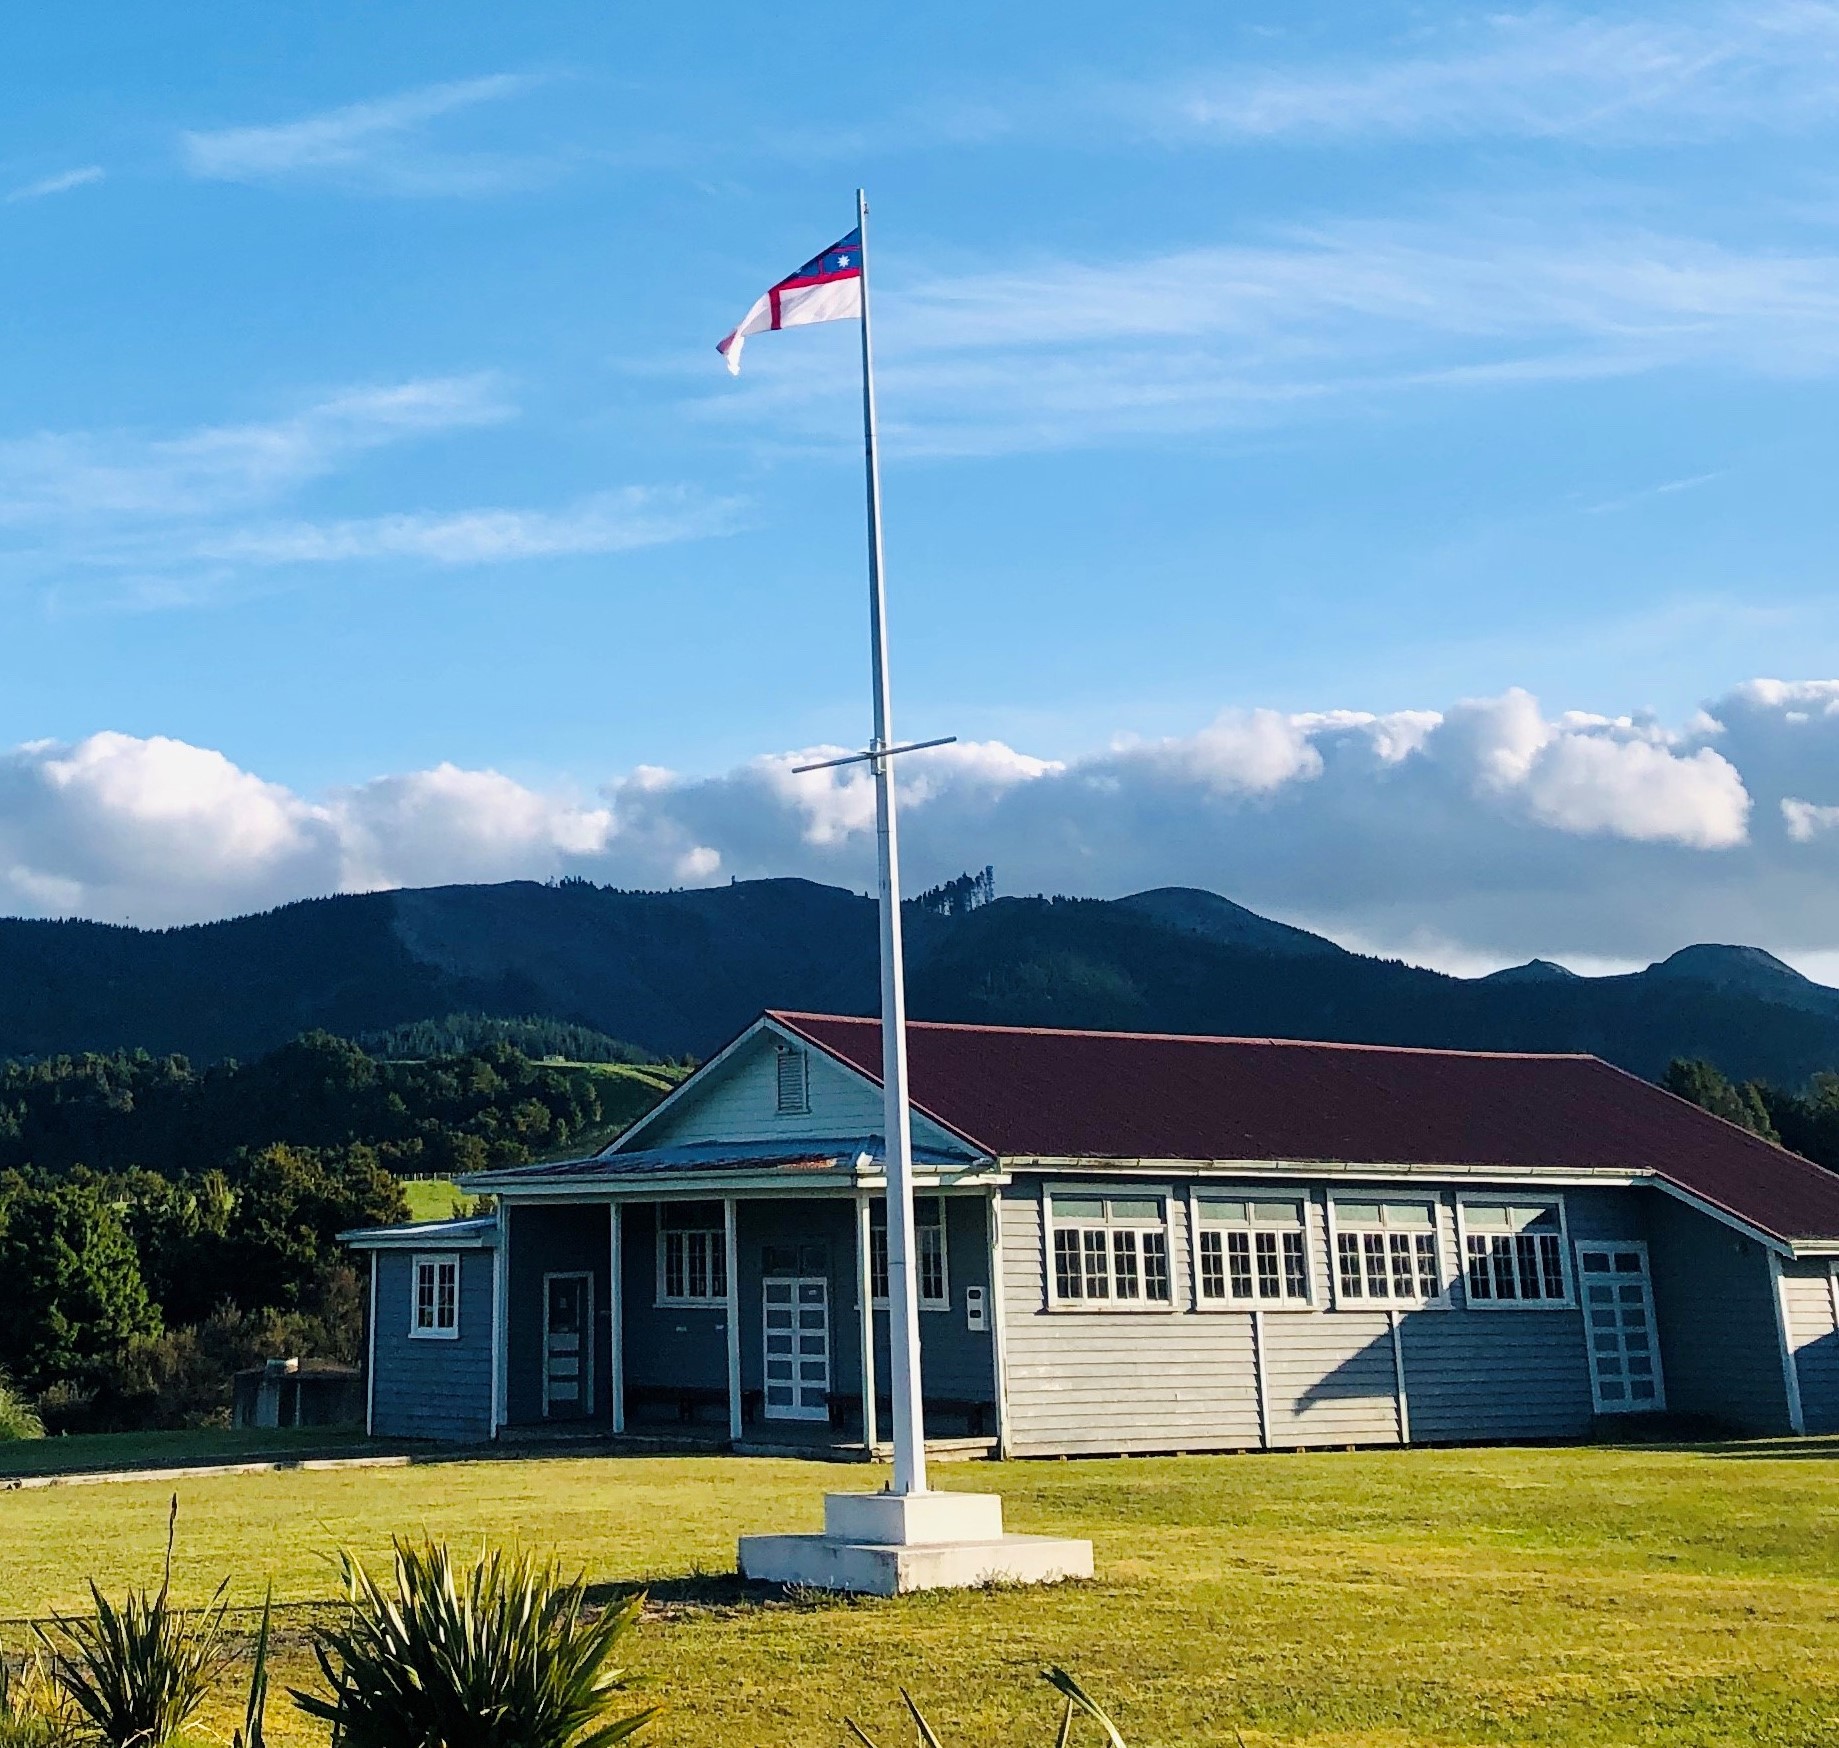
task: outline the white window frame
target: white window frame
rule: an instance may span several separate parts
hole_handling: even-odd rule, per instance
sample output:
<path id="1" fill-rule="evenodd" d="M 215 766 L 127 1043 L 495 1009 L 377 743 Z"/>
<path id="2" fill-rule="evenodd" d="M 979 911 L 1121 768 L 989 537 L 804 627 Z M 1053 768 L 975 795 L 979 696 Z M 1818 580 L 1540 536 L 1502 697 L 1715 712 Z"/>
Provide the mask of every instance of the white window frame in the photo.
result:
<path id="1" fill-rule="evenodd" d="M 1338 1310 L 1380 1311 L 1449 1308 L 1453 1279 L 1443 1245 L 1442 1196 L 1432 1193 L 1393 1190 L 1383 1185 L 1366 1189 L 1329 1192 L 1327 1203 L 1327 1262 L 1333 1307 Z M 1370 1271 L 1364 1237 L 1375 1230 L 1391 1235 L 1388 1228 L 1351 1227 L 1348 1234 L 1362 1236 L 1362 1291 L 1358 1294 L 1347 1293 L 1342 1277 L 1339 1204 L 1409 1205 L 1427 1209 L 1431 1217 L 1430 1235 L 1439 1284 L 1435 1295 L 1398 1296 L 1390 1292 L 1395 1267 L 1389 1243 L 1386 1249 L 1388 1293 L 1379 1297 L 1366 1291 Z M 1412 1258 L 1414 1283 L 1419 1280 L 1415 1243 Z M 1422 1228 L 1406 1228 L 1414 1238 L 1423 1236 Z"/>
<path id="2" fill-rule="evenodd" d="M 915 1259 L 916 1264 L 923 1263 L 927 1242 L 926 1233 L 936 1231 L 941 1294 L 929 1295 L 924 1290 L 925 1268 L 919 1268 L 919 1309 L 926 1311 L 949 1311 L 951 1307 L 951 1288 L 948 1228 L 945 1197 L 937 1194 L 915 1194 L 916 1240 L 921 1255 Z M 871 1291 L 877 1279 L 885 1285 L 888 1279 L 887 1199 L 884 1195 L 871 1199 L 869 1225 L 870 1245 L 869 1276 Z M 921 1218 L 921 1203 L 931 1201 L 938 1210 L 936 1224 Z M 886 1291 L 872 1294 L 872 1309 L 887 1310 L 890 1306 Z M 879 1207 L 884 1217 L 877 1226 L 873 1213 Z"/>
<path id="3" fill-rule="evenodd" d="M 720 1203 L 708 1204 L 715 1209 L 711 1222 L 691 1225 L 667 1223 L 665 1210 L 674 1204 L 660 1203 L 658 1207 L 655 1260 L 655 1304 L 660 1307 L 714 1309 L 726 1309 L 729 1297 L 728 1286 L 734 1259 L 727 1254 L 726 1229 Z M 669 1239 L 673 1235 L 702 1235 L 710 1241 L 711 1255 L 708 1275 L 712 1291 L 705 1295 L 670 1294 L 668 1260 Z M 721 1291 L 713 1291 L 716 1277 L 713 1261 L 719 1256 L 721 1263 Z M 690 1261 L 686 1245 L 684 1271 L 686 1286 L 689 1277 Z"/>
<path id="4" fill-rule="evenodd" d="M 417 1253 L 411 1258 L 409 1338 L 423 1340 L 457 1340 L 460 1334 L 461 1260 L 459 1251 Z M 440 1323 L 440 1280 L 442 1271 L 448 1269 L 452 1272 L 453 1295 L 451 1324 L 443 1327 Z M 425 1326 L 420 1323 L 422 1274 L 425 1268 L 433 1273 L 433 1293 L 431 1305 L 435 1321 Z"/>
<path id="5" fill-rule="evenodd" d="M 780 1116 L 802 1116 L 810 1114 L 810 1067 L 809 1052 L 794 1045 L 781 1043 L 777 1045 L 774 1062 L 775 1074 L 775 1115 Z M 787 1066 L 794 1063 L 796 1067 L 797 1082 L 795 1102 L 787 1102 Z"/>
<path id="6" fill-rule="evenodd" d="M 1043 1256 L 1047 1307 L 1051 1311 L 1079 1314 L 1165 1315 L 1179 1310 L 1175 1292 L 1174 1224 L 1171 1215 L 1172 1191 L 1168 1186 L 1070 1185 L 1044 1186 L 1042 1202 Z M 1062 1297 L 1058 1283 L 1056 1235 L 1061 1225 L 1054 1211 L 1056 1200 L 1158 1201 L 1162 1209 L 1160 1221 L 1105 1218 L 1101 1226 L 1082 1218 L 1065 1223 L 1075 1230 L 1136 1234 L 1138 1297 L 1121 1299 L 1115 1295 L 1117 1247 L 1114 1237 L 1105 1246 L 1107 1297 Z M 1147 1284 L 1144 1235 L 1160 1234 L 1167 1284 L 1167 1298 L 1151 1299 L 1142 1290 Z M 1082 1261 L 1082 1282 L 1088 1272 Z"/>
<path id="7" fill-rule="evenodd" d="M 1284 1188 L 1238 1189 L 1208 1185 L 1205 1189 L 1190 1186 L 1187 1198 L 1191 1309 L 1201 1313 L 1314 1312 L 1321 1308 L 1314 1262 L 1312 1198 L 1306 1191 Z M 1208 1232 L 1283 1233 L 1301 1232 L 1305 1289 L 1302 1297 L 1291 1294 L 1280 1241 L 1278 1248 L 1280 1293 L 1268 1298 L 1256 1292 L 1242 1299 L 1231 1294 L 1231 1266 L 1224 1253 L 1230 1248 L 1221 1240 L 1227 1293 L 1216 1299 L 1203 1292 L 1204 1273 L 1203 1238 Z M 1261 1201 L 1290 1203 L 1300 1207 L 1300 1227 L 1249 1218 L 1245 1224 L 1204 1220 L 1201 1210 L 1208 1203 L 1234 1202 L 1252 1205 Z M 1257 1246 L 1254 1238 L 1247 1246 L 1255 1280 Z"/>
<path id="8" fill-rule="evenodd" d="M 1464 1309 L 1483 1312 L 1538 1312 L 1576 1309 L 1578 1303 L 1575 1265 L 1564 1194 L 1530 1191 L 1518 1195 L 1507 1192 L 1458 1193 L 1456 1207 L 1457 1246 Z M 1520 1207 L 1547 1204 L 1557 1209 L 1558 1233 L 1539 1235 L 1543 1237 L 1555 1236 L 1565 1291 L 1562 1298 L 1549 1297 L 1504 1299 L 1494 1298 L 1478 1299 L 1469 1291 L 1469 1233 L 1467 1210 L 1472 1207 Z M 1494 1233 L 1481 1233 L 1476 1236 L 1495 1237 Z"/>

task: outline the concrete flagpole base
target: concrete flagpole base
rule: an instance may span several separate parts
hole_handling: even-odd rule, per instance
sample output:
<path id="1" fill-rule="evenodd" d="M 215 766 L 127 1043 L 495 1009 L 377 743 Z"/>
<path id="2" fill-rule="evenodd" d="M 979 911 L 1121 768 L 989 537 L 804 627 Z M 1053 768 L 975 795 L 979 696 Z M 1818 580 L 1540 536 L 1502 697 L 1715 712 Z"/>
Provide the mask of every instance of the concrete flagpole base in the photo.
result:
<path id="1" fill-rule="evenodd" d="M 989 1582 L 1040 1583 L 1094 1575 L 1093 1544 L 1084 1540 L 1004 1533 L 1000 1496 L 952 1492 L 827 1494 L 823 1534 L 741 1536 L 738 1568 L 747 1579 L 886 1597 L 926 1589 L 974 1587 Z"/>

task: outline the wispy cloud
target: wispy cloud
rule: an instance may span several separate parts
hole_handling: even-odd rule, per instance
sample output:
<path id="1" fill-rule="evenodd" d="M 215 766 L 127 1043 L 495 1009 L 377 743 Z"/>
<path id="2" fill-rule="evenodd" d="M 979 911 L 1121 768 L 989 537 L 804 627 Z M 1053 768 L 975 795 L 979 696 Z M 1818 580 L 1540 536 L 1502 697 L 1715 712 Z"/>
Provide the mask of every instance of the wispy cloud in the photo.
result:
<path id="1" fill-rule="evenodd" d="M 1504 392 L 1519 386 L 1691 368 L 1815 378 L 1839 370 L 1839 254 L 1749 251 L 1691 236 L 1570 226 L 1557 238 L 1543 222 L 1464 211 L 1417 223 L 1344 222 L 1286 234 L 1260 245 L 1202 247 L 1105 261 L 1043 260 L 991 275 L 923 274 L 884 290 L 884 410 L 890 438 L 920 453 L 965 454 L 1073 446 L 1293 420 L 1328 407 L 1436 392 Z M 751 393 L 781 417 L 774 431 L 828 441 L 832 427 L 818 422 L 822 380 L 802 358 L 795 369 L 762 347 Z M 717 395 L 721 419 L 753 423 L 757 410 Z"/>
<path id="2" fill-rule="evenodd" d="M 156 610 L 197 606 L 282 582 L 289 574 L 351 566 L 476 566 L 619 552 L 726 534 L 739 524 L 744 500 L 673 487 L 629 487 L 598 492 L 553 506 L 468 506 L 356 517 L 313 514 L 313 499 L 375 451 L 502 424 L 518 415 L 502 380 L 483 373 L 346 388 L 272 420 L 211 425 L 166 436 L 124 431 L 50 433 L 0 444 L 0 581 L 38 585 L 65 610 Z"/>
<path id="3" fill-rule="evenodd" d="M 498 508 L 248 527 L 200 541 L 195 549 L 198 559 L 270 566 L 316 565 L 383 558 L 416 560 L 447 566 L 465 566 L 544 558 L 613 553 L 726 533 L 736 525 L 743 501 L 733 498 L 715 498 L 683 489 L 630 487 L 588 496 L 555 511 Z"/>
<path id="4" fill-rule="evenodd" d="M 441 150 L 428 146 L 421 137 L 431 123 L 478 106 L 522 96 L 541 82 L 530 75 L 501 74 L 424 87 L 278 124 L 183 132 L 181 158 L 190 174 L 205 179 L 252 183 L 317 179 L 384 193 L 460 195 L 496 192 L 525 184 L 545 172 L 535 161 L 495 153 Z"/>
<path id="5" fill-rule="evenodd" d="M 6 204 L 38 200 L 63 193 L 104 180 L 107 172 L 101 165 L 88 165 L 52 175 L 16 188 L 3 198 Z"/>
<path id="6" fill-rule="evenodd" d="M 168 437 L 125 431 L 50 433 L 0 443 L 0 526 L 29 526 L 128 517 L 167 521 L 206 518 L 274 501 L 279 495 L 338 469 L 357 454 L 411 439 L 502 422 L 516 415 L 500 380 L 487 373 L 347 388 L 274 420 L 207 426 Z"/>
<path id="7" fill-rule="evenodd" d="M 1829 126 L 1839 87 L 1839 8 L 1818 0 L 1784 0 L 1777 4 L 1586 14 L 1543 8 L 1531 12 L 1472 15 L 1462 23 L 1422 33 L 1407 45 L 1325 65 L 1229 65 L 1108 92 L 1099 100 L 1116 118 L 1141 131 L 1172 141 L 1230 143 L 1282 140 L 1325 144 L 1375 136 L 1561 138 L 1613 143 Z"/>

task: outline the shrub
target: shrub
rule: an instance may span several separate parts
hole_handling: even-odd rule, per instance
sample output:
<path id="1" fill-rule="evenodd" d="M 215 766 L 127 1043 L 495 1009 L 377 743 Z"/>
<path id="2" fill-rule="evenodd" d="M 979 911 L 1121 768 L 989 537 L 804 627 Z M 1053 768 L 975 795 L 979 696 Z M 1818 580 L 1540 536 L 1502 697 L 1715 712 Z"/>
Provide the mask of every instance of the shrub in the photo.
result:
<path id="1" fill-rule="evenodd" d="M 57 1692 L 47 1680 L 42 1662 L 34 1657 L 17 1670 L 0 1653 L 0 1748 L 59 1748 L 70 1738 L 69 1720 L 60 1712 Z"/>
<path id="2" fill-rule="evenodd" d="M 224 1635 L 226 1582 L 202 1611 L 175 1609 L 170 1600 L 171 1566 L 177 1495 L 172 1500 L 164 1577 L 157 1596 L 133 1590 L 119 1607 L 105 1598 L 92 1580 L 89 1586 L 96 1612 L 93 1619 L 54 1617 L 52 1626 L 40 1631 L 51 1656 L 51 1677 L 81 1718 L 85 1734 L 106 1748 L 166 1748 L 203 1701 L 234 1654 Z"/>
<path id="3" fill-rule="evenodd" d="M 45 1430 L 41 1418 L 28 1399 L 21 1394 L 4 1373 L 0 1373 L 0 1443 L 43 1438 Z"/>
<path id="4" fill-rule="evenodd" d="M 492 1551 L 460 1573 L 445 1546 L 414 1547 L 397 1540 L 388 1590 L 346 1554 L 341 1564 L 352 1607 L 346 1626 L 316 1631 L 315 1655 L 332 1697 L 289 1691 L 305 1713 L 330 1725 L 340 1748 L 404 1748 L 425 1743 L 450 1748 L 609 1748 L 634 1734 L 654 1715 L 655 1707 L 613 1718 L 618 1695 L 628 1684 L 611 1657 L 640 1610 L 642 1597 L 590 1618 L 582 1582 L 563 1583 L 558 1567 Z"/>

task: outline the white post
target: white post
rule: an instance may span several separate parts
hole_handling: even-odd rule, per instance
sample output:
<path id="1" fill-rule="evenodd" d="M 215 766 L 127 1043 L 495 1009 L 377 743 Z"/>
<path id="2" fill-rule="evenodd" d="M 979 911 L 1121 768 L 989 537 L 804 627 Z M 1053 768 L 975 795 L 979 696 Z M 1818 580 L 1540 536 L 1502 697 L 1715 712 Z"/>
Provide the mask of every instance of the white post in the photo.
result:
<path id="1" fill-rule="evenodd" d="M 860 1341 L 862 1346 L 861 1383 L 863 1398 L 863 1425 L 866 1460 L 873 1461 L 877 1439 L 876 1378 L 874 1344 L 875 1329 L 873 1299 L 871 1197 L 865 1192 L 858 1192 L 856 1199 Z"/>
<path id="2" fill-rule="evenodd" d="M 623 1314 L 622 1203 L 612 1200 L 609 1205 L 609 1297 L 611 1430 L 617 1437 L 625 1432 L 625 1403 L 623 1347 Z"/>
<path id="3" fill-rule="evenodd" d="M 375 1427 L 376 1366 L 376 1337 L 378 1294 L 378 1252 L 373 1248 L 371 1256 L 368 1307 L 365 1428 L 366 1436 L 373 1438 Z M 411 1283 L 413 1283 L 413 1270 L 411 1266 Z"/>
<path id="4" fill-rule="evenodd" d="M 501 1196 L 497 1208 L 497 1241 L 493 1253 L 492 1383 L 491 1437 L 495 1440 L 508 1421 L 508 1373 L 509 1207 Z"/>
<path id="5" fill-rule="evenodd" d="M 873 690 L 872 768 L 876 789 L 879 869 L 882 1044 L 889 1251 L 889 1312 L 894 1465 L 892 1492 L 902 1495 L 927 1492 L 922 1399 L 917 1281 L 913 1266 L 917 1251 L 906 1062 L 904 977 L 893 769 L 885 750 L 893 745 L 871 333 L 867 210 L 864 192 L 857 190 L 858 226 L 862 247 L 861 327 Z"/>
<path id="6" fill-rule="evenodd" d="M 739 1259 L 737 1253 L 737 1223 L 735 1198 L 729 1197 L 723 1199 L 726 1276 L 725 1317 L 730 1440 L 738 1443 L 743 1435 L 740 1332 L 739 1327 Z"/>

